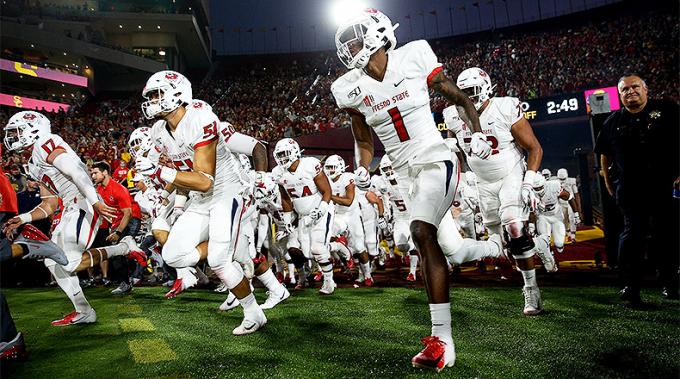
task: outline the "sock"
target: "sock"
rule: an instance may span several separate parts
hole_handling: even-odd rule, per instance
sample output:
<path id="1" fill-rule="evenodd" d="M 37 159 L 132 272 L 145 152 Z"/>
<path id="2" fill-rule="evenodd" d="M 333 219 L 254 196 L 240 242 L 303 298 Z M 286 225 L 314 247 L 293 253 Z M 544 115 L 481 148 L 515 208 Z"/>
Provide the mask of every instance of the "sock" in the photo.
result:
<path id="1" fill-rule="evenodd" d="M 418 261 L 419 258 L 418 255 L 411 255 L 410 258 L 410 271 L 409 271 L 415 278 L 416 274 Z"/>
<path id="2" fill-rule="evenodd" d="M 370 279 L 371 277 L 371 272 L 370 263 L 360 263 L 360 268 L 366 279 Z"/>
<path id="3" fill-rule="evenodd" d="M 521 270 L 521 271 L 524 281 L 526 287 L 537 287 L 536 274 L 535 269 L 530 269 L 532 270 Z"/>
<path id="4" fill-rule="evenodd" d="M 107 253 L 107 257 L 110 258 L 112 257 L 125 255 L 128 253 L 129 249 L 128 245 L 124 243 L 118 243 L 118 244 L 102 248 L 100 249 Z"/>
<path id="5" fill-rule="evenodd" d="M 239 299 L 239 301 L 244 310 L 244 314 L 251 313 L 255 313 L 258 311 L 259 307 L 254 296 L 252 292 L 248 294 L 248 295 L 241 299 Z"/>
<path id="6" fill-rule="evenodd" d="M 333 281 L 333 265 L 328 262 L 324 262 L 326 263 L 319 263 L 319 265 L 323 274 L 324 279 L 324 283 L 326 281 Z"/>
<path id="7" fill-rule="evenodd" d="M 288 270 L 288 275 L 291 283 L 296 283 L 295 272 L 295 266 L 293 263 L 289 263 L 287 264 Z"/>
<path id="8" fill-rule="evenodd" d="M 89 312 L 92 308 L 84 295 L 79 283 L 78 277 L 76 275 L 72 275 L 67 272 L 59 265 L 53 265 L 48 267 L 50 272 L 51 272 L 57 283 L 71 301 L 76 311 L 80 313 Z"/>
<path id="9" fill-rule="evenodd" d="M 257 276 L 258 280 L 269 290 L 273 292 L 280 292 L 282 288 L 282 284 L 278 282 L 278 281 L 270 268 L 264 273 Z"/>
<path id="10" fill-rule="evenodd" d="M 340 243 L 336 242 L 331 242 L 329 248 L 330 246 L 330 250 L 338 253 L 345 259 L 351 259 L 351 254 L 348 248 L 344 245 Z"/>
<path id="11" fill-rule="evenodd" d="M 450 303 L 441 303 L 439 304 L 429 304 L 432 324 L 431 331 L 432 336 L 440 337 L 438 338 L 452 347 L 451 315 L 451 310 Z"/>

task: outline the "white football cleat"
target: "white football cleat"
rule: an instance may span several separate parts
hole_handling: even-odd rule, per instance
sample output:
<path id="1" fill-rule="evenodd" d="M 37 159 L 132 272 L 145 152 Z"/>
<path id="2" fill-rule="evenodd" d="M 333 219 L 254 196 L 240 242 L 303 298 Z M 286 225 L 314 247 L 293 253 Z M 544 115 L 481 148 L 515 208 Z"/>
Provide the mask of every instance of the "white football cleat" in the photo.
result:
<path id="1" fill-rule="evenodd" d="M 239 306 L 240 304 L 239 300 L 232 294 L 234 293 L 229 292 L 228 295 L 227 299 L 219 306 L 219 310 L 222 311 L 228 311 L 233 309 Z"/>
<path id="2" fill-rule="evenodd" d="M 278 292 L 274 292 L 270 291 L 267 292 L 268 296 L 265 302 L 262 304 L 261 309 L 265 310 L 273 308 L 280 303 L 286 300 L 290 297 L 290 292 L 286 289 L 282 287 L 282 291 Z"/>
<path id="3" fill-rule="evenodd" d="M 544 235 L 540 235 L 534 239 L 536 251 L 543 264 L 546 271 L 550 273 L 557 272 L 558 268 L 551 250 L 550 247 L 549 237 Z"/>
<path id="4" fill-rule="evenodd" d="M 325 295 L 329 295 L 333 294 L 336 288 L 336 284 L 332 279 L 330 280 L 325 280 L 320 290 L 319 291 L 320 294 Z"/>
<path id="5" fill-rule="evenodd" d="M 530 316 L 537 315 L 542 312 L 542 303 L 540 291 L 537 286 L 528 287 L 530 286 L 525 286 L 522 291 L 524 296 L 525 304 L 523 311 L 524 315 Z"/>
<path id="6" fill-rule="evenodd" d="M 266 317 L 263 311 L 258 307 L 258 311 L 253 314 L 248 314 L 244 315 L 244 319 L 240 325 L 234 329 L 232 333 L 235 335 L 244 335 L 253 333 L 266 325 L 267 321 Z"/>

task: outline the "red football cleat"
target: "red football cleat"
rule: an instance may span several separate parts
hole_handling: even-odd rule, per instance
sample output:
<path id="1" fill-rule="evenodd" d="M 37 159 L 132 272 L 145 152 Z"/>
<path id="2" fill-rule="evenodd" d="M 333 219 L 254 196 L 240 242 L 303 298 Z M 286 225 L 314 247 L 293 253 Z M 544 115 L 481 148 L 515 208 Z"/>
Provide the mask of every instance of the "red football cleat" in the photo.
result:
<path id="1" fill-rule="evenodd" d="M 181 278 L 177 278 L 174 282 L 174 283 L 171 289 L 165 295 L 166 299 L 170 299 L 174 298 L 180 294 L 184 291 L 183 284 L 183 282 Z"/>
<path id="2" fill-rule="evenodd" d="M 142 267 L 146 267 L 147 265 L 147 259 L 146 254 L 141 251 L 132 250 L 127 254 L 128 259 L 134 260 Z"/>
<path id="3" fill-rule="evenodd" d="M 411 282 L 416 282 L 416 279 L 414 274 L 410 273 L 409 273 L 406 278 L 406 281 Z"/>
<path id="4" fill-rule="evenodd" d="M 323 275 L 320 271 L 316 273 L 313 279 L 315 282 L 319 282 L 323 280 Z"/>
<path id="5" fill-rule="evenodd" d="M 19 332 L 16 337 L 12 340 L 8 342 L 0 342 L 0 361 L 9 361 L 11 360 L 16 361 L 25 359 L 27 355 L 23 336 L 21 332 Z"/>
<path id="6" fill-rule="evenodd" d="M 444 367 L 451 367 L 455 362 L 455 354 L 451 362 L 446 362 L 445 356 L 446 350 L 446 344 L 437 337 L 433 336 L 428 336 L 421 340 L 425 347 L 422 351 L 412 358 L 412 363 L 413 367 L 432 369 L 439 373 Z"/>
<path id="7" fill-rule="evenodd" d="M 300 282 L 295 286 L 295 290 L 301 290 L 305 288 L 306 286 L 306 284 L 302 282 Z"/>
<path id="8" fill-rule="evenodd" d="M 74 311 L 66 315 L 61 319 L 59 320 L 55 320 L 51 322 L 51 325 L 56 326 L 61 326 L 70 325 L 73 320 L 78 314 L 75 310 Z"/>
<path id="9" fill-rule="evenodd" d="M 364 285 L 367 287 L 372 287 L 374 286 L 374 282 L 372 278 L 368 278 L 364 280 Z"/>
<path id="10" fill-rule="evenodd" d="M 24 224 L 20 234 L 28 240 L 47 241 L 51 240 L 44 233 L 31 224 Z"/>

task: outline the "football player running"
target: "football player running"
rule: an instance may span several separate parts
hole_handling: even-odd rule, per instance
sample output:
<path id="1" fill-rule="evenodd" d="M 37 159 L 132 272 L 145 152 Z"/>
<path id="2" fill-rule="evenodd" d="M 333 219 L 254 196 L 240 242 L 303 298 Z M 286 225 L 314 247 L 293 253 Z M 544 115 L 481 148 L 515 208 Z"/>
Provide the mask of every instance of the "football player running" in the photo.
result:
<path id="1" fill-rule="evenodd" d="M 192 202 L 175 222 L 163 247 L 163 257 L 169 265 L 178 268 L 194 267 L 202 257 L 196 247 L 199 243 L 209 240 L 207 255 L 208 263 L 216 275 L 238 299 L 244 311 L 244 318 L 241 324 L 232 331 L 235 336 L 253 333 L 266 324 L 267 320 L 251 291 L 249 282 L 232 262 L 243 210 L 242 186 L 230 152 L 231 147 L 242 138 L 251 138 L 235 132 L 231 127 L 224 128 L 212 110 L 200 103 L 193 102 L 191 83 L 182 75 L 173 71 L 161 71 L 151 76 L 142 92 L 145 100 L 142 104 L 142 111 L 147 118 L 157 120 L 152 129 L 152 137 L 168 149 L 168 157 L 172 159 L 175 167 L 161 165 L 148 171 L 167 183 L 192 192 Z M 181 292 L 183 288 L 183 281 L 179 276 L 172 289 Z"/>
<path id="2" fill-rule="evenodd" d="M 57 263 L 54 259 L 45 260 L 45 264 L 60 287 L 70 299 L 75 309 L 61 319 L 51 322 L 55 326 L 63 326 L 96 322 L 96 313 L 85 297 L 80 285 L 77 272 L 90 268 L 111 257 L 131 254 L 142 257 L 133 237 L 124 237 L 119 244 L 108 247 L 87 250 L 92 243 L 100 224 L 100 216 L 111 220 L 115 215 L 116 210 L 108 206 L 99 198 L 85 166 L 78 156 L 61 137 L 51 132 L 51 123 L 43 114 L 32 111 L 22 111 L 12 116 L 5 127 L 4 144 L 9 151 L 30 151 L 31 155 L 28 165 L 29 174 L 40 182 L 41 203 L 32 210 L 12 218 L 5 223 L 4 232 L 10 239 L 15 229 L 23 224 L 47 218 L 54 214 L 58 207 L 58 198 L 62 199 L 63 205 L 60 222 L 53 231 L 51 239 L 66 255 L 68 262 Z"/>
<path id="3" fill-rule="evenodd" d="M 573 195 L 568 201 L 560 198 L 559 203 L 562 208 L 564 219 L 564 224 L 569 228 L 569 240 L 572 242 L 576 242 L 576 236 L 577 226 L 581 223 L 580 214 L 581 205 L 580 202 L 580 196 L 578 190 L 578 186 L 575 178 L 568 176 L 568 171 L 564 168 L 560 168 L 557 172 L 557 178 L 561 184 L 562 188 Z"/>
<path id="4" fill-rule="evenodd" d="M 299 218 L 297 231 L 302 254 L 307 261 L 313 257 L 318 264 L 323 274 L 323 283 L 319 292 L 323 295 L 331 295 L 335 290 L 336 284 L 333 278 L 333 266 L 331 262 L 328 246 L 334 215 L 334 204 L 330 203 L 332 194 L 331 186 L 318 159 L 311 157 L 302 157 L 300 148 L 297 142 L 289 138 L 284 138 L 277 142 L 274 151 L 274 158 L 278 165 L 272 171 L 274 177 L 282 188 L 282 202 L 284 221 L 284 225 L 292 225 L 292 211 L 296 212 Z M 293 257 L 293 261 L 300 262 L 300 257 Z M 297 267 L 300 272 L 301 267 Z"/>
<path id="5" fill-rule="evenodd" d="M 563 212 L 562 208 L 559 204 L 559 200 L 571 201 L 574 195 L 564 189 L 557 180 L 550 180 L 546 181 L 543 176 L 536 176 L 534 185 L 534 189 L 540 201 L 536 210 L 537 220 L 537 230 L 540 235 L 551 236 L 558 253 L 563 253 L 566 230 L 563 220 Z"/>
<path id="6" fill-rule="evenodd" d="M 365 237 L 361 217 L 361 212 L 358 202 L 354 181 L 354 175 L 345 171 L 345 162 L 339 155 L 331 155 L 324 163 L 324 172 L 330 182 L 332 193 L 331 199 L 335 205 L 334 229 L 333 234 L 338 235 L 346 231 L 348 247 L 353 257 L 359 261 L 359 267 L 364 279 L 363 284 L 368 287 L 373 286 L 374 282 L 372 277 L 368 252 L 365 243 Z"/>
<path id="7" fill-rule="evenodd" d="M 361 188 L 368 188 L 370 179 L 367 169 L 373 157 L 373 140 L 371 129 L 375 131 L 385 148 L 401 181 L 402 194 L 408 194 L 407 204 L 411 209 L 410 230 L 412 239 L 420 252 L 432 322 L 431 336 L 423 338 L 425 348 L 411 360 L 414 366 L 430 368 L 439 371 L 455 363 L 455 351 L 451 334 L 451 312 L 449 298 L 449 277 L 446 261 L 437 237 L 438 226 L 444 215 L 448 213 L 456 191 L 457 181 L 457 168 L 447 147 L 437 129 L 431 114 L 429 88 L 434 89 L 451 102 L 465 107 L 474 123 L 474 152 L 482 157 L 490 154 L 490 147 L 481 131 L 475 110 L 471 102 L 443 72 L 442 66 L 427 42 L 423 40 L 411 42 L 397 49 L 394 31 L 398 25 L 393 25 L 387 16 L 374 9 L 367 9 L 342 24 L 337 30 L 335 38 L 338 57 L 349 70 L 332 84 L 331 89 L 339 108 L 348 111 L 351 116 L 358 164 L 356 184 Z"/>
<path id="8" fill-rule="evenodd" d="M 556 267 L 547 241 L 543 238 L 532 239 L 526 226 L 530 210 L 535 210 L 537 201 L 533 188 L 533 184 L 542 158 L 542 149 L 522 111 L 519 100 L 513 97 L 492 97 L 494 88 L 488 74 L 479 68 L 474 67 L 464 70 L 457 78 L 458 86 L 469 96 L 477 110 L 482 127 L 492 148 L 491 154 L 483 159 L 472 153 L 471 138 L 465 114 L 459 114 L 456 107 L 445 108 L 444 117 L 447 125 L 455 134 L 467 155 L 468 164 L 477 176 L 477 180 L 481 212 L 485 223 L 491 234 L 503 235 L 509 251 L 515 260 L 524 280 L 523 292 L 525 303 L 523 311 L 524 315 L 536 315 L 542 311 L 540 291 L 537 284 L 533 258 L 537 252 L 547 271 L 552 272 Z M 522 150 L 527 152 L 526 162 Z"/>

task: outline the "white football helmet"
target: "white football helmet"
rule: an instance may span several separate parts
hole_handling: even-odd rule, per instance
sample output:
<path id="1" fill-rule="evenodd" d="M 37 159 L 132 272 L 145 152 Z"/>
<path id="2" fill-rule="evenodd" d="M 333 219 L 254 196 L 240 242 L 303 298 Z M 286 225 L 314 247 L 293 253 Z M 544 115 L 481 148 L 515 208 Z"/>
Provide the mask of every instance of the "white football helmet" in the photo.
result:
<path id="1" fill-rule="evenodd" d="M 150 128 L 146 127 L 141 127 L 134 130 L 130 135 L 128 142 L 129 151 L 133 158 L 135 158 L 138 156 L 143 156 L 151 150 L 154 146 L 150 133 Z"/>
<path id="2" fill-rule="evenodd" d="M 34 144 L 40 137 L 51 133 L 51 124 L 48 118 L 39 112 L 31 111 L 21 111 L 12 116 L 4 128 L 5 133 L 4 140 L 5 147 L 10 151 L 21 151 L 25 148 Z"/>
<path id="3" fill-rule="evenodd" d="M 465 180 L 468 185 L 472 186 L 476 185 L 477 178 L 475 173 L 472 171 L 468 171 L 466 172 L 465 173 Z"/>
<path id="4" fill-rule="evenodd" d="M 155 73 L 148 80 L 142 92 L 143 98 L 147 100 L 142 103 L 142 111 L 146 118 L 152 119 L 163 113 L 172 112 L 180 106 L 184 104 L 192 104 L 192 91 L 191 84 L 185 76 L 177 72 L 168 70 Z"/>
<path id="5" fill-rule="evenodd" d="M 568 177 L 568 171 L 564 168 L 560 168 L 557 172 L 557 178 L 561 181 L 565 181 Z"/>
<path id="6" fill-rule="evenodd" d="M 541 171 L 541 175 L 546 179 L 544 180 L 549 180 L 552 176 L 552 174 L 550 170 L 546 168 Z"/>
<path id="7" fill-rule="evenodd" d="M 381 172 L 385 177 L 386 179 L 391 180 L 396 180 L 396 174 L 392 166 L 392 163 L 390 159 L 387 155 L 384 155 L 381 159 L 379 166 Z"/>
<path id="8" fill-rule="evenodd" d="M 299 146 L 297 142 L 290 138 L 285 138 L 278 141 L 274 149 L 274 158 L 277 164 L 287 169 L 296 161 L 301 158 L 301 151 Z"/>
<path id="9" fill-rule="evenodd" d="M 473 67 L 467 69 L 460 73 L 457 79 L 457 85 L 471 100 L 478 111 L 482 107 L 484 103 L 492 97 L 495 85 L 492 85 L 489 75 L 483 70 L 477 67 Z"/>
<path id="10" fill-rule="evenodd" d="M 536 175 L 534 178 L 534 182 L 533 187 L 534 191 L 539 197 L 543 197 L 543 196 L 545 192 L 545 187 L 546 179 L 541 175 Z"/>
<path id="11" fill-rule="evenodd" d="M 239 161 L 240 163 L 244 171 L 250 171 L 252 170 L 252 166 L 250 160 L 250 158 L 245 154 L 240 154 L 238 155 Z"/>
<path id="12" fill-rule="evenodd" d="M 325 161 L 323 170 L 327 177 L 331 179 L 335 179 L 346 171 L 346 166 L 344 160 L 338 155 L 331 155 Z"/>
<path id="13" fill-rule="evenodd" d="M 388 52 L 395 48 L 397 42 L 394 32 L 400 24 L 392 24 L 391 20 L 383 13 L 373 8 L 367 8 L 354 17 L 342 23 L 336 31 L 335 40 L 337 50 L 337 54 L 342 63 L 349 69 L 357 68 L 362 70 L 367 64 L 371 55 L 382 47 Z"/>

